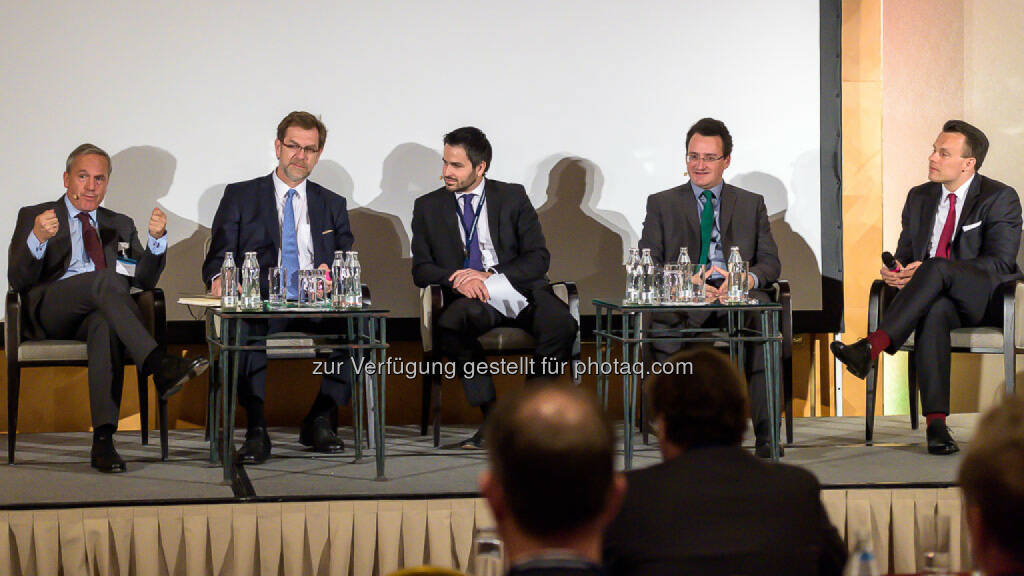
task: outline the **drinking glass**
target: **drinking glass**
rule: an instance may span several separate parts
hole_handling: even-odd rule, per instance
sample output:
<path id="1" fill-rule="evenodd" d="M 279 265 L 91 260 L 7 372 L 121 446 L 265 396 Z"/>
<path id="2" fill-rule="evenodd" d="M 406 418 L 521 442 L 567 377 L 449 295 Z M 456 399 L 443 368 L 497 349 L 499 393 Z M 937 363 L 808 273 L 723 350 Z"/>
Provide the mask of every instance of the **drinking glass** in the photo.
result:
<path id="1" fill-rule="evenodd" d="M 318 306 L 330 306 L 330 293 L 327 288 L 327 271 L 323 269 L 317 269 L 313 271 L 314 275 L 314 281 L 316 300 L 315 304 Z"/>
<path id="2" fill-rule="evenodd" d="M 287 295 L 287 270 L 282 267 L 272 267 L 268 269 L 269 293 L 268 307 L 272 309 L 279 309 L 286 307 Z"/>
<path id="3" fill-rule="evenodd" d="M 504 564 L 504 558 L 503 543 L 495 528 L 478 528 L 475 533 L 472 546 L 473 569 L 470 576 L 500 576 L 505 573 Z"/>
<path id="4" fill-rule="evenodd" d="M 697 263 L 693 263 L 689 272 L 689 279 L 692 292 L 691 297 L 688 303 L 695 304 L 705 304 L 705 275 L 707 271 L 707 265 Z"/>
<path id="5" fill-rule="evenodd" d="M 662 293 L 661 301 L 665 304 L 675 304 L 680 302 L 680 297 L 682 277 L 679 264 L 666 264 L 663 270 Z"/>
<path id="6" fill-rule="evenodd" d="M 312 281 L 311 270 L 299 270 L 298 275 L 298 302 L 299 306 L 309 306 L 313 304 L 314 292 L 314 288 Z"/>

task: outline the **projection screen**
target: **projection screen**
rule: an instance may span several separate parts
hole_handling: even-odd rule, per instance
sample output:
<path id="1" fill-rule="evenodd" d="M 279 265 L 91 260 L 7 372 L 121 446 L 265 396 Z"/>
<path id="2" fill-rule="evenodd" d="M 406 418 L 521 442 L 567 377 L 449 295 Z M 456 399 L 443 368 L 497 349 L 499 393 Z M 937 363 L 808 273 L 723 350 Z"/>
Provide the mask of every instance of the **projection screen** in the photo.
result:
<path id="1" fill-rule="evenodd" d="M 0 223 L 10 239 L 18 207 L 59 198 L 66 154 L 83 141 L 100 145 L 114 157 L 106 207 L 132 215 L 143 233 L 153 205 L 167 211 L 171 246 L 161 284 L 169 299 L 203 290 L 199 272 L 209 228 L 225 184 L 268 174 L 275 165 L 273 143 L 277 122 L 291 110 L 305 109 L 321 116 L 330 131 L 313 179 L 347 198 L 357 247 L 375 300 L 401 319 L 419 316 L 419 296 L 409 274 L 412 203 L 416 197 L 439 186 L 443 133 L 466 124 L 484 129 L 495 148 L 489 177 L 524 184 L 539 214 L 552 256 L 550 278 L 578 282 L 585 314 L 592 313 L 591 298 L 620 296 L 624 285 L 623 254 L 640 239 L 647 195 L 685 182 L 685 130 L 700 117 L 725 120 L 736 142 L 726 181 L 764 195 L 780 249 L 784 276 L 793 287 L 798 329 L 837 330 L 841 308 L 838 185 L 838 0 L 714 1 L 525 0 L 501 2 L 447 0 L 355 2 L 207 2 L 184 0 L 172 3 L 103 1 L 75 8 L 53 1 L 8 4 L 0 21 L 0 89 L 3 150 L 0 165 L 8 177 Z M 187 309 L 170 304 L 169 319 L 190 319 Z"/>

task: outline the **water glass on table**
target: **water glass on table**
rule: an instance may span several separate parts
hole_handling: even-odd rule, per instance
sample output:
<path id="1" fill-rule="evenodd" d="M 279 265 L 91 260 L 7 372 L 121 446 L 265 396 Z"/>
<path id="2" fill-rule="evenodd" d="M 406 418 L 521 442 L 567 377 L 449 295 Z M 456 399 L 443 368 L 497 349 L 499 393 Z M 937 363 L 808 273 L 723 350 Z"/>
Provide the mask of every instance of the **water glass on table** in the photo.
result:
<path id="1" fill-rule="evenodd" d="M 287 298 L 287 270 L 282 267 L 272 267 L 268 269 L 268 307 L 271 309 L 281 309 L 286 306 Z"/>

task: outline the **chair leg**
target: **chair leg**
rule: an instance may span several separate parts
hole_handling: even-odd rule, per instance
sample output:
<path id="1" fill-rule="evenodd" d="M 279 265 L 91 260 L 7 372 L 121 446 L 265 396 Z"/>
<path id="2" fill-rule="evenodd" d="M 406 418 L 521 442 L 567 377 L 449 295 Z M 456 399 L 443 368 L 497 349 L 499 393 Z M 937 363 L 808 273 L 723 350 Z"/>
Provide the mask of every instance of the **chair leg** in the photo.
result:
<path id="1" fill-rule="evenodd" d="M 917 430 L 919 426 L 919 403 L 918 392 L 917 369 L 914 357 L 915 352 L 910 352 L 908 362 L 908 377 L 909 397 L 910 417 L 912 429 Z"/>
<path id="2" fill-rule="evenodd" d="M 869 372 L 865 383 L 866 401 L 866 419 L 865 417 L 866 432 L 865 436 L 867 444 L 872 444 L 873 440 L 873 436 L 875 409 L 876 391 L 878 371 L 877 364 Z"/>
<path id="3" fill-rule="evenodd" d="M 7 358 L 8 366 L 8 464 L 14 464 L 18 416 L 19 397 L 20 387 L 20 368 L 17 364 L 17 359 L 12 363 L 10 357 Z M 6 353 L 11 354 L 12 350 L 8 348 Z M 17 354 L 16 350 L 12 353 Z"/>
<path id="4" fill-rule="evenodd" d="M 1007 397 L 1012 397 L 1015 393 L 1016 361 L 1015 350 L 1012 343 L 1011 343 L 1009 350 L 1004 352 L 1005 388 L 1005 393 Z"/>
<path id="5" fill-rule="evenodd" d="M 441 408 L 442 378 L 438 377 L 433 382 L 431 389 L 431 417 L 433 424 L 433 443 L 435 448 L 440 446 L 441 412 Z"/>
<path id="6" fill-rule="evenodd" d="M 148 399 L 149 386 L 148 378 L 143 372 L 141 365 L 137 365 L 137 377 L 140 415 L 140 423 L 141 441 L 142 445 L 148 445 L 149 441 L 149 397 Z"/>
<path id="7" fill-rule="evenodd" d="M 423 436 L 427 435 L 430 416 L 430 405 L 432 391 L 432 387 L 433 374 L 423 374 L 421 378 L 421 402 L 420 435 Z M 428 365 L 430 363 L 424 362 Z"/>
<path id="8" fill-rule="evenodd" d="M 161 454 L 161 461 L 168 461 L 168 401 L 160 398 L 158 401 L 159 408 L 158 421 L 160 432 Z"/>
<path id="9" fill-rule="evenodd" d="M 793 409 L 793 380 L 792 357 L 783 359 L 782 372 L 784 403 L 784 409 L 786 416 L 785 424 L 786 428 L 786 444 L 790 446 L 793 442 L 793 426 L 794 422 Z"/>

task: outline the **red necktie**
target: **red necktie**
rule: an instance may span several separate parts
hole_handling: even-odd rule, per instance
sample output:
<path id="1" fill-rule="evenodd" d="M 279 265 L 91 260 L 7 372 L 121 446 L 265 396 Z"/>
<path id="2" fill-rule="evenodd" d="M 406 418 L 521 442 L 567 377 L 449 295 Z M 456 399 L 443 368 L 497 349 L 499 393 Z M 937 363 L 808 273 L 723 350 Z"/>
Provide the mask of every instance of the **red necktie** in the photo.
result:
<path id="1" fill-rule="evenodd" d="M 80 220 L 82 227 L 82 234 L 83 240 L 87 254 L 94 264 L 95 270 L 104 270 L 106 267 L 105 259 L 99 237 L 95 228 L 92 225 L 88 213 L 84 212 L 79 212 L 75 217 Z"/>
<path id="2" fill-rule="evenodd" d="M 945 223 L 940 236 L 938 246 L 934 257 L 949 259 L 950 254 L 950 244 L 956 222 L 956 195 L 952 193 L 948 195 L 949 203 L 949 209 Z"/>

